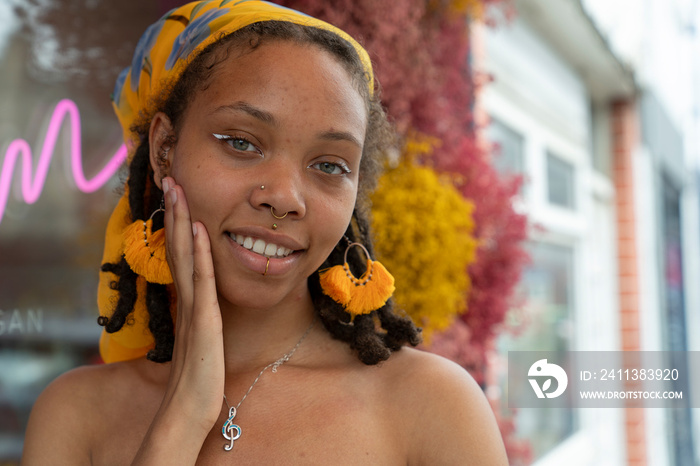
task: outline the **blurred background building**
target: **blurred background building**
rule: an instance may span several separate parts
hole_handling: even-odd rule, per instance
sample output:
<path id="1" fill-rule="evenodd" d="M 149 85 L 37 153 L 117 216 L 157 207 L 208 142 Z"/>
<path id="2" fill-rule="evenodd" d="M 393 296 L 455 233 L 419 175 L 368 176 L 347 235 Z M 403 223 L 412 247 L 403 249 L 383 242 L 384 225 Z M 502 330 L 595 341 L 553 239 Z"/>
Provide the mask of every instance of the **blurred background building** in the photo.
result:
<path id="1" fill-rule="evenodd" d="M 501 338 L 499 350 L 611 350 L 674 351 L 669 364 L 689 371 L 685 352 L 698 349 L 699 300 L 698 157 L 700 102 L 698 67 L 700 60 L 698 1 L 517 0 L 515 18 L 494 28 L 474 27 L 482 55 L 477 55 L 478 69 L 494 77 L 481 96 L 490 139 L 501 148 L 495 162 L 501 170 L 524 174 L 525 182 L 519 203 L 531 222 L 529 249 L 533 260 L 522 281 L 527 297 L 524 315 L 529 321 L 523 335 Z M 523 409 L 516 416 L 517 430 L 530 439 L 537 465 L 699 465 L 698 410 L 678 410 L 643 409 L 550 411 Z"/>
<path id="2" fill-rule="evenodd" d="M 700 350 L 700 140 L 700 9 L 698 0 L 396 0 L 392 2 L 285 0 L 284 4 L 341 21 L 355 21 L 374 54 L 388 60 L 378 67 L 390 113 L 405 136 L 412 128 L 432 136 L 429 118 L 450 106 L 417 88 L 437 85 L 391 66 L 455 50 L 455 63 L 470 72 L 469 83 L 493 79 L 479 91 L 452 88 L 453 94 L 475 95 L 475 123 L 466 118 L 484 145 L 494 144 L 492 163 L 505 180 L 520 175 L 525 180 L 511 202 L 515 216 L 483 214 L 494 196 L 487 185 L 480 194 L 468 185 L 461 191 L 476 204 L 475 224 L 480 244 L 494 244 L 484 231 L 499 232 L 519 216 L 527 217 L 527 239 L 523 246 L 531 258 L 518 285 L 513 307 L 502 327 L 513 329 L 480 339 L 473 315 L 489 317 L 490 308 L 468 309 L 465 319 L 456 319 L 451 336 L 434 338 L 453 347 L 443 352 L 474 372 L 496 409 L 512 417 L 512 432 L 527 448 L 510 450 L 512 465 L 700 465 L 700 416 L 696 410 L 632 409 L 524 409 L 509 413 L 504 399 L 507 351 L 674 350 L 674 367 L 688 366 L 683 352 Z M 181 1 L 7 0 L 0 3 L 0 325 L 0 464 L 18 464 L 27 418 L 36 397 L 54 377 L 77 365 L 97 362 L 96 288 L 106 221 L 116 201 L 124 173 L 115 173 L 96 191 L 87 190 L 74 169 L 80 165 L 89 181 L 113 159 L 121 144 L 121 132 L 108 100 L 118 72 L 130 63 L 135 45 L 144 29 Z M 454 44 L 418 55 L 407 44 L 433 44 L 419 35 L 406 33 L 405 21 L 434 26 L 435 12 L 455 15 L 448 7 L 471 14 L 468 54 Z M 472 296 L 511 293 L 510 286 L 488 288 L 498 273 L 475 274 L 488 269 L 480 262 L 470 268 Z M 75 103 L 80 113 L 79 147 L 75 148 L 70 119 L 56 120 L 55 107 L 66 98 Z M 32 170 L 21 169 L 30 157 L 7 158 L 12 142 L 22 138 L 32 149 Z M 51 134 L 59 136 L 45 172 L 37 168 Z M 461 36 L 461 29 L 442 28 L 446 42 Z M 467 139 L 458 141 L 466 158 L 475 155 Z M 28 194 L 39 195 L 35 203 L 24 202 Z M 483 157 L 474 157 L 465 166 L 474 167 Z M 516 260 L 491 255 L 491 262 Z M 480 357 L 488 358 L 488 368 L 482 370 Z M 442 152 L 448 152 L 450 141 L 443 141 Z M 429 115 L 410 115 L 417 108 Z M 407 14 L 390 16 L 399 8 Z M 507 8 L 485 8 L 493 3 Z"/>
<path id="3" fill-rule="evenodd" d="M 18 464 L 28 415 L 37 396 L 50 381 L 70 368 L 96 361 L 100 329 L 96 324 L 96 289 L 106 221 L 117 199 L 113 191 L 120 183 L 117 175 L 95 193 L 81 193 L 73 173 L 73 161 L 80 163 L 88 179 L 93 178 L 113 155 L 121 143 L 120 129 L 115 122 L 109 99 L 116 75 L 128 60 L 142 31 L 161 14 L 154 2 L 121 2 L 118 7 L 111 2 L 27 2 L 1 1 L 0 6 L 0 165 L 0 302 L 0 464 Z M 71 99 L 80 111 L 78 151 L 71 147 L 71 124 L 67 117 L 62 120 L 55 147 L 44 177 L 37 168 L 56 106 L 62 99 Z M 11 142 L 20 138 L 26 140 L 32 148 L 32 170 L 21 168 L 28 161 L 19 156 L 13 171 L 6 153 Z M 34 205 L 23 202 L 22 175 L 32 180 L 31 185 L 40 195 Z"/>

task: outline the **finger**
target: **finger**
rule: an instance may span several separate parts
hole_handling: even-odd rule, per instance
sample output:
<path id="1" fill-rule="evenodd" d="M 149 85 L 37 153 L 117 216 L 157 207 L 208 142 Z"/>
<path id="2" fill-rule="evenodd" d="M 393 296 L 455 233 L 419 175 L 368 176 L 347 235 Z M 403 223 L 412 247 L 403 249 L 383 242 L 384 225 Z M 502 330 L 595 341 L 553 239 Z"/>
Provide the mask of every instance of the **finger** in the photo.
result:
<path id="1" fill-rule="evenodd" d="M 176 335 L 172 358 L 173 362 L 178 360 L 178 354 L 183 351 L 178 351 L 182 345 L 177 342 L 183 340 L 186 326 L 180 308 L 181 296 L 178 287 L 175 263 L 173 259 L 172 248 L 174 241 L 173 237 L 174 223 L 174 205 L 177 199 L 177 194 L 171 189 L 175 184 L 174 179 L 170 177 L 163 177 L 162 182 L 164 197 L 164 206 L 165 210 L 164 217 L 165 242 L 166 250 L 166 258 L 174 281 L 174 285 L 176 289 L 178 302 L 175 326 Z"/>
<path id="2" fill-rule="evenodd" d="M 208 232 L 202 222 L 194 222 L 193 226 L 194 240 L 194 262 L 192 278 L 193 282 L 195 306 L 193 318 L 194 330 L 206 330 L 208 339 L 221 332 L 221 315 L 218 302 L 214 269 Z"/>
<path id="3" fill-rule="evenodd" d="M 193 227 L 194 266 L 192 278 L 194 290 L 194 309 L 190 331 L 192 346 L 191 354 L 196 355 L 196 363 L 199 368 L 200 379 L 208 380 L 208 390 L 212 392 L 214 400 L 223 398 L 225 376 L 223 346 L 223 337 L 221 313 L 219 306 L 210 240 L 206 227 L 200 222 L 194 222 Z"/>
<path id="4" fill-rule="evenodd" d="M 176 380 L 197 391 L 201 390 L 198 384 L 206 380 L 206 391 L 212 394 L 209 399 L 221 399 L 223 395 L 224 370 L 223 340 L 221 314 L 219 309 L 211 247 L 209 237 L 205 227 L 201 222 L 194 222 L 191 231 L 193 237 L 193 267 L 190 277 L 194 300 L 191 310 L 191 322 L 186 332 L 176 344 L 176 348 L 182 349 L 182 355 L 178 354 L 174 369 Z"/>
<path id="5" fill-rule="evenodd" d="M 178 319 L 180 328 L 186 328 L 189 324 L 193 301 L 192 273 L 193 269 L 193 242 L 189 211 L 185 195 L 181 187 L 176 185 L 173 179 L 169 177 L 167 181 L 170 188 L 165 196 L 166 214 L 165 218 L 166 236 L 166 241 L 168 261 L 173 277 L 178 299 Z"/>
<path id="6" fill-rule="evenodd" d="M 172 185 L 174 184 L 172 178 L 164 177 L 162 181 L 164 196 L 163 200 L 165 209 L 164 218 L 164 225 L 166 241 L 166 257 L 170 266 L 170 246 L 172 243 L 173 210 L 172 207 L 173 201 L 169 192 Z"/>
<path id="7" fill-rule="evenodd" d="M 163 179 L 169 189 L 165 195 L 166 218 L 165 216 L 167 257 L 169 266 L 173 277 L 178 301 L 175 331 L 175 339 L 172 357 L 173 364 L 171 374 L 173 380 L 178 380 L 183 374 L 185 359 L 189 351 L 187 340 L 193 312 L 193 292 L 192 277 L 193 257 L 192 234 L 189 211 L 184 193 L 181 187 L 177 186 L 175 180 L 171 178 Z"/>

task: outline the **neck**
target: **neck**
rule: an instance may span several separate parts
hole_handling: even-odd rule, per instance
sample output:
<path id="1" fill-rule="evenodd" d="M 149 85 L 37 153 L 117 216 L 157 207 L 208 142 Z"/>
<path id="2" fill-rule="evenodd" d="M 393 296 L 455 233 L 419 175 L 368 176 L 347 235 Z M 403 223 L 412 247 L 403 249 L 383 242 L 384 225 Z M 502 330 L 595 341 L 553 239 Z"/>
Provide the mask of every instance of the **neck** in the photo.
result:
<path id="1" fill-rule="evenodd" d="M 315 318 L 315 312 L 308 290 L 304 295 L 288 299 L 268 308 L 244 308 L 231 305 L 221 305 L 224 342 L 224 354 L 227 373 L 253 372 L 258 370 L 281 357 L 292 349 L 303 335 Z"/>

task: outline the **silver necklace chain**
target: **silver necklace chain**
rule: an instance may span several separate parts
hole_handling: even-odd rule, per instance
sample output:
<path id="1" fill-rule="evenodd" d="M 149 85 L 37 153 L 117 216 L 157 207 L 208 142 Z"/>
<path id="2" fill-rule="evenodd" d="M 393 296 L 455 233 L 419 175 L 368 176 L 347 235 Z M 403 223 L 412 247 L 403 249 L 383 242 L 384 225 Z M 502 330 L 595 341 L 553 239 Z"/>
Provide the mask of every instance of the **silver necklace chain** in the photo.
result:
<path id="1" fill-rule="evenodd" d="M 234 441 L 241 437 L 242 430 L 238 425 L 233 423 L 235 417 L 238 409 L 257 383 L 263 374 L 268 368 L 272 367 L 272 372 L 276 373 L 278 368 L 290 359 L 310 332 L 316 321 L 315 317 L 305 332 L 292 349 L 277 360 L 270 363 L 261 370 L 242 398 L 235 407 L 231 407 L 228 402 L 227 398 L 224 393 L 223 397 L 226 405 L 229 410 L 228 418 L 222 428 L 222 434 L 226 440 L 229 440 L 230 444 L 223 446 L 226 451 L 232 450 Z"/>

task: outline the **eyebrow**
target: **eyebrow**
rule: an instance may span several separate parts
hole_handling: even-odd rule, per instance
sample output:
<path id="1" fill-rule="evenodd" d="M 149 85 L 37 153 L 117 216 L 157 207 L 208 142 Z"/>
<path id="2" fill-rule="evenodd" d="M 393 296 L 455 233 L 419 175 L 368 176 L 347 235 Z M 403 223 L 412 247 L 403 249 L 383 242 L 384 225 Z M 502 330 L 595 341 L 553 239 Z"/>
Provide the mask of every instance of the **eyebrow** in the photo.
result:
<path id="1" fill-rule="evenodd" d="M 328 131 L 322 133 L 318 135 L 319 139 L 330 141 L 347 141 L 355 145 L 360 148 L 363 148 L 363 143 L 357 139 L 354 135 L 348 132 L 342 131 Z"/>
<path id="2" fill-rule="evenodd" d="M 220 106 L 211 113 L 217 113 L 227 111 L 246 113 L 255 118 L 271 126 L 277 126 L 277 122 L 272 114 L 243 101 L 240 101 L 233 104 Z"/>
<path id="3" fill-rule="evenodd" d="M 271 126 L 278 126 L 278 122 L 271 113 L 256 107 L 244 101 L 239 101 L 235 103 L 221 106 L 215 109 L 212 113 L 227 112 L 243 112 Z M 343 131 L 326 131 L 318 135 L 318 139 L 329 141 L 347 141 L 362 149 L 364 143 L 357 139 L 354 135 L 349 132 Z"/>

